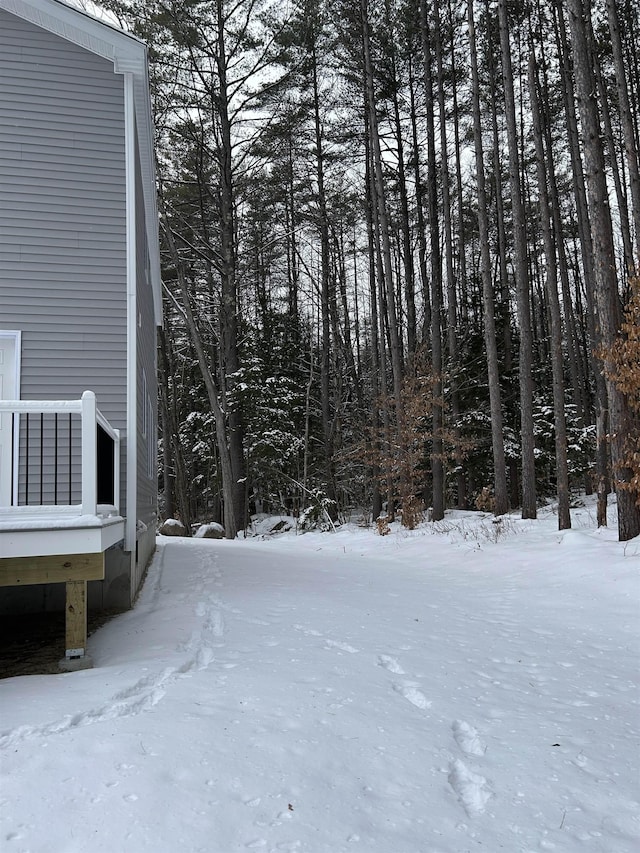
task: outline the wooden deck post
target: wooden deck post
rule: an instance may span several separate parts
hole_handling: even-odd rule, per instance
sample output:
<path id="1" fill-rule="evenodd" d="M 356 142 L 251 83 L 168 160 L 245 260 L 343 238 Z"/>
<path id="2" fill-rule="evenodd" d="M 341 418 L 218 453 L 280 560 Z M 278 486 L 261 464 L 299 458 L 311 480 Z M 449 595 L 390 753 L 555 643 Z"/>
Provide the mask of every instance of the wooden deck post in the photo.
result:
<path id="1" fill-rule="evenodd" d="M 29 557 L 0 558 L 0 587 L 9 586 L 24 586 L 36 584 L 65 583 L 66 591 L 65 617 L 66 621 L 65 656 L 58 664 L 63 671 L 72 671 L 91 668 L 94 663 L 86 651 L 87 641 L 87 580 L 104 580 L 104 552 L 95 553 L 54 555 Z"/>
<path id="2" fill-rule="evenodd" d="M 86 652 L 87 638 L 87 580 L 71 580 L 66 582 L 65 629 L 65 657 L 59 663 L 59 669 L 68 672 L 92 668 L 93 660 Z"/>
<path id="3" fill-rule="evenodd" d="M 66 582 L 66 632 L 65 657 L 73 659 L 83 657 L 86 651 L 87 631 L 86 580 Z"/>

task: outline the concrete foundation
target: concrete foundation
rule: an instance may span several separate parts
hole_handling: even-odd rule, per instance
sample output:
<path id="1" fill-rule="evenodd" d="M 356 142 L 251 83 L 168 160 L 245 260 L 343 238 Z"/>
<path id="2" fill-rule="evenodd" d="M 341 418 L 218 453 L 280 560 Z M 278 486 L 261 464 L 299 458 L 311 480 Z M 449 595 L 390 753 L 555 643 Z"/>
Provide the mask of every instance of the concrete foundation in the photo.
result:
<path id="1" fill-rule="evenodd" d="M 80 657 L 74 658 L 66 657 L 59 661 L 59 669 L 64 672 L 73 672 L 93 668 L 93 660 L 90 655 L 86 654 Z"/>

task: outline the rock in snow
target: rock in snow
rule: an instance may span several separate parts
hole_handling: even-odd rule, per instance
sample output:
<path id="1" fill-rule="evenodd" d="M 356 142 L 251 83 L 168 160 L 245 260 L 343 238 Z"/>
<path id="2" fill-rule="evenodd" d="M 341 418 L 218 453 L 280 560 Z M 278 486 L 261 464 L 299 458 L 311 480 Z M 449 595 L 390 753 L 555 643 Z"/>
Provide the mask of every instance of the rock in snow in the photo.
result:
<path id="1" fill-rule="evenodd" d="M 213 522 L 205 524 L 199 526 L 195 534 L 194 533 L 195 538 L 216 539 L 225 539 L 225 531 L 223 526 L 217 523 Z"/>
<path id="2" fill-rule="evenodd" d="M 187 530 L 185 526 L 182 522 L 176 519 L 170 518 L 163 523 L 159 529 L 159 534 L 165 536 L 187 536 Z"/>

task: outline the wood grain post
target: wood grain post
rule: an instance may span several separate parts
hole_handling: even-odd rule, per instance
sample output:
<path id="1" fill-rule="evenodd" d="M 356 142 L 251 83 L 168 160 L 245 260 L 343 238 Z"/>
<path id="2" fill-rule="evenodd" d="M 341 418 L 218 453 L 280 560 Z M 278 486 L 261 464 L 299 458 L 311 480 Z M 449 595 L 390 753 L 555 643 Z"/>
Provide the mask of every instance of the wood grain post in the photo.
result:
<path id="1" fill-rule="evenodd" d="M 66 582 L 66 649 L 65 654 L 66 658 L 77 658 L 84 657 L 86 652 L 87 631 L 86 580 Z"/>

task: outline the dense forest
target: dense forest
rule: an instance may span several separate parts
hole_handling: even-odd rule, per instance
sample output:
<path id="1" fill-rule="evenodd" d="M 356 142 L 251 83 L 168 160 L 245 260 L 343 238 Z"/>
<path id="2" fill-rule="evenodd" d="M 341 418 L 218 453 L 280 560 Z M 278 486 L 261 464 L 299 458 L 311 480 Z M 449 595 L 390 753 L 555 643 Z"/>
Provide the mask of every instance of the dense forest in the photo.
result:
<path id="1" fill-rule="evenodd" d="M 570 505 L 580 491 L 598 493 L 598 523 L 606 523 L 607 495 L 617 492 L 620 539 L 640 535 L 640 22 L 636 0 L 365 0 L 106 0 L 102 5 L 150 46 L 152 92 L 156 120 L 165 317 L 159 345 L 163 513 L 184 521 L 219 520 L 232 538 L 254 512 L 294 512 L 305 522 L 338 520 L 354 510 L 371 519 L 385 513 L 412 528 L 421 518 L 442 519 L 447 508 L 479 508 L 499 515 L 516 508 L 532 519 L 541 500 L 557 499 L 559 528 L 571 527 Z"/>

